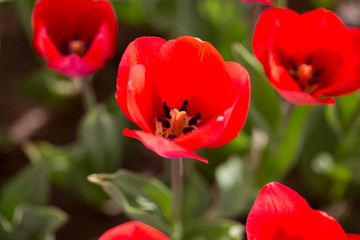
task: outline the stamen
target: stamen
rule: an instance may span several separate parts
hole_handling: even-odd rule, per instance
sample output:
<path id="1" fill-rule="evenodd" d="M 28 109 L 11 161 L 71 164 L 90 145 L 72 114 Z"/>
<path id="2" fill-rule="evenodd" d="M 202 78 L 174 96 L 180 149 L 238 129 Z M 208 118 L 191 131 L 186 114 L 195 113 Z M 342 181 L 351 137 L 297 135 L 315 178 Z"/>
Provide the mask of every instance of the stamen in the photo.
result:
<path id="1" fill-rule="evenodd" d="M 162 123 L 162 127 L 165 128 L 170 128 L 170 124 L 169 120 L 168 120 L 165 118 L 159 118 L 156 120 Z"/>
<path id="2" fill-rule="evenodd" d="M 186 113 L 187 110 L 188 100 L 184 100 L 182 105 L 180 109 L 178 110 L 181 111 L 185 111 Z"/>
<path id="3" fill-rule="evenodd" d="M 189 120 L 188 125 L 190 126 L 194 126 L 192 125 L 196 126 L 197 125 L 197 121 L 201 118 L 201 114 L 199 113 L 197 113 L 194 117 Z"/>
<path id="4" fill-rule="evenodd" d="M 75 54 L 79 56 L 83 56 L 85 52 L 86 49 L 85 44 L 83 41 L 79 40 L 74 40 L 70 42 L 68 46 L 69 50 L 69 52 Z"/>
<path id="5" fill-rule="evenodd" d="M 184 135 L 185 134 L 190 132 L 194 130 L 194 128 L 190 126 L 189 127 L 185 127 L 183 130 Z"/>
<path id="6" fill-rule="evenodd" d="M 176 136 L 172 134 L 169 134 L 167 138 L 168 140 L 172 140 L 176 138 Z"/>
<path id="7" fill-rule="evenodd" d="M 165 114 L 165 118 L 171 119 L 170 111 L 172 110 L 170 108 L 166 103 L 165 101 L 164 104 L 163 109 Z"/>
<path id="8" fill-rule="evenodd" d="M 181 134 L 184 124 L 184 117 L 186 114 L 186 112 L 184 111 L 179 111 L 176 109 L 174 109 L 174 118 L 173 129 L 173 133 L 177 136 L 179 136 Z"/>

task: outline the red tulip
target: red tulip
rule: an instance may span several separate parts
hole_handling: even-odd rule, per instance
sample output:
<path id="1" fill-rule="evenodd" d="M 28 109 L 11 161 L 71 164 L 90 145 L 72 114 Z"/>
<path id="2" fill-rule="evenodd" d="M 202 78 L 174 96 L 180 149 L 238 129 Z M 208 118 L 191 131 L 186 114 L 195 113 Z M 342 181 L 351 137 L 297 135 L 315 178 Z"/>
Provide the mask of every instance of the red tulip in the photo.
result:
<path id="1" fill-rule="evenodd" d="M 239 1 L 248 2 L 258 2 L 264 4 L 268 4 L 272 5 L 275 3 L 273 1 L 269 0 L 241 0 Z"/>
<path id="2" fill-rule="evenodd" d="M 116 46 L 117 24 L 115 14 L 111 5 L 107 0 L 39 0 L 34 7 L 32 23 L 34 28 L 33 45 L 39 55 L 47 60 L 48 67 L 70 77 L 82 77 L 93 74 L 104 66 L 105 61 L 112 57 L 115 51 Z"/>
<path id="3" fill-rule="evenodd" d="M 346 235 L 339 223 L 335 219 L 321 211 L 313 210 L 303 198 L 291 189 L 278 183 L 271 183 L 264 186 L 258 196 L 248 216 L 246 227 L 247 236 L 249 240 L 323 240 L 356 240 L 360 239 L 360 235 L 354 234 L 350 234 Z"/>
<path id="4" fill-rule="evenodd" d="M 124 135 L 138 139 L 143 142 L 146 146 L 160 155 L 167 158 L 181 157 L 186 158 L 194 158 L 206 162 L 207 160 L 197 155 L 191 151 L 204 147 L 211 148 L 222 146 L 237 136 L 245 121 L 249 105 L 250 85 L 248 72 L 239 64 L 232 62 L 225 62 L 215 48 L 209 43 L 193 37 L 182 37 L 167 42 L 161 38 L 153 37 L 138 38 L 127 47 L 119 66 L 116 97 L 118 104 L 128 118 L 139 126 L 143 131 L 124 129 Z"/>
<path id="5" fill-rule="evenodd" d="M 100 240 L 170 240 L 170 238 L 169 238 L 162 233 L 155 229 L 143 223 L 139 222 L 131 221 L 133 222 L 128 222 L 117 226 L 105 232 L 99 239 Z"/>
<path id="6" fill-rule="evenodd" d="M 270 82 L 283 97 L 294 104 L 309 105 L 322 103 L 327 104 L 334 104 L 333 97 L 342 95 L 356 91 L 360 86 L 360 30 L 355 28 L 347 28 L 333 12 L 323 9 L 314 10 L 301 15 L 289 9 L 283 8 L 271 8 L 262 12 L 256 27 L 253 42 L 254 54 L 262 64 Z"/>

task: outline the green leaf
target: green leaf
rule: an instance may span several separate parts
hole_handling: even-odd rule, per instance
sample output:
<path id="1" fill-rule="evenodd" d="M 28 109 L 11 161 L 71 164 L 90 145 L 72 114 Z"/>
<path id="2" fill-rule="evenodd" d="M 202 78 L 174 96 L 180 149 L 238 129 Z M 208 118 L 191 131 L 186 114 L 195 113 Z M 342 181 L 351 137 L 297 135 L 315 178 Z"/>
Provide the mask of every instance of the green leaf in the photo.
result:
<path id="1" fill-rule="evenodd" d="M 46 206 L 38 206 L 38 207 L 27 205 L 20 205 L 15 209 L 16 217 L 11 225 L 7 224 L 6 225 L 4 221 L 0 221 L 0 239 L 13 240 L 55 240 L 55 231 L 61 227 L 67 220 L 66 214 L 58 208 Z"/>
<path id="2" fill-rule="evenodd" d="M 169 189 L 161 182 L 155 178 L 145 177 L 129 171 L 121 170 L 113 174 L 93 174 L 88 177 L 89 181 L 101 186 L 104 190 L 130 218 L 141 221 L 151 226 L 152 226 L 170 236 L 171 215 L 172 215 L 170 198 L 171 194 Z"/>
<path id="3" fill-rule="evenodd" d="M 306 121 L 310 112 L 312 108 L 310 107 L 295 107 L 294 111 L 292 112 L 291 116 L 279 143 L 274 145 L 274 143 L 268 146 L 273 149 L 266 151 L 261 161 L 259 172 L 260 181 L 259 185 L 261 186 L 271 181 L 275 181 L 281 179 L 285 174 L 289 172 L 296 163 L 298 159 L 300 151 L 304 142 L 305 134 L 309 128 L 306 125 Z M 272 142 L 272 139 L 269 140 Z"/>
<path id="4" fill-rule="evenodd" d="M 97 187 L 87 181 L 87 176 L 93 172 L 90 168 L 83 149 L 82 149 L 77 146 L 62 146 L 64 147 L 55 146 L 47 142 L 37 142 L 39 143 L 25 145 L 24 149 L 30 160 L 34 163 L 46 163 L 50 172 L 52 180 L 58 185 L 71 191 L 80 196 L 93 206 L 98 206 L 104 202 L 107 198 L 105 193 Z"/>
<path id="5" fill-rule="evenodd" d="M 46 166 L 43 164 L 35 166 L 28 166 L 26 167 L 7 182 L 1 192 L 0 205 L 0 211 L 3 216 L 10 221 L 13 219 L 14 213 L 16 206 L 22 203 L 27 203 L 35 205 L 44 205 L 47 201 L 49 188 L 48 184 L 48 178 Z"/>
<path id="6" fill-rule="evenodd" d="M 243 236 L 245 231 L 245 227 L 241 224 L 237 222 L 229 220 L 221 219 L 193 219 L 193 220 L 185 222 L 184 227 L 184 235 L 183 239 L 186 240 L 240 240 L 244 239 Z"/>
<path id="7" fill-rule="evenodd" d="M 315 8 L 319 8 L 321 7 L 325 8 L 330 9 L 334 7 L 336 1 L 334 0 L 310 0 L 310 1 Z"/>
<path id="8" fill-rule="evenodd" d="M 185 179 L 184 197 L 183 204 L 183 219 L 190 219 L 196 217 L 201 216 L 207 208 L 210 202 L 210 198 L 209 187 L 207 183 L 203 177 L 193 169 L 187 175 Z"/>
<path id="9" fill-rule="evenodd" d="M 20 82 L 20 86 L 23 91 L 35 98 L 47 104 L 54 106 L 61 106 L 69 102 L 72 97 L 78 94 L 79 88 L 75 82 L 66 78 L 47 68 L 43 66 L 43 68 L 39 70 L 26 75 L 26 79 L 24 79 Z"/>
<path id="10" fill-rule="evenodd" d="M 264 73 L 261 65 L 253 55 L 240 43 L 236 41 L 232 46 L 235 58 L 249 71 L 252 86 L 251 99 L 252 105 L 250 109 L 250 113 L 255 108 L 257 112 L 257 117 L 262 118 L 264 123 L 268 125 L 270 129 L 275 130 L 277 129 L 279 121 L 281 117 L 281 112 L 279 103 L 278 98 L 274 90 L 270 85 L 267 78 Z"/>
<path id="11" fill-rule="evenodd" d="M 359 95 L 357 92 L 355 93 L 336 98 L 336 107 L 338 114 L 340 120 L 343 128 L 346 131 L 348 131 L 350 127 L 351 127 L 355 117 L 356 117 L 359 112 L 359 104 L 360 102 Z"/>
<path id="12" fill-rule="evenodd" d="M 227 217 L 233 217 L 237 216 L 242 213 L 246 212 L 250 208 L 253 201 L 255 200 L 257 193 L 253 179 L 245 167 L 241 158 L 233 156 L 224 163 L 217 167 L 215 173 L 216 178 L 216 182 L 219 188 L 218 197 L 215 204 L 214 213 L 216 216 Z"/>
<path id="13" fill-rule="evenodd" d="M 122 135 L 120 131 L 119 120 L 116 114 L 111 113 L 102 105 L 95 107 L 85 116 L 80 125 L 80 142 L 90 159 L 90 169 L 94 172 L 114 172 L 118 167 L 120 162 L 121 144 L 121 139 Z"/>

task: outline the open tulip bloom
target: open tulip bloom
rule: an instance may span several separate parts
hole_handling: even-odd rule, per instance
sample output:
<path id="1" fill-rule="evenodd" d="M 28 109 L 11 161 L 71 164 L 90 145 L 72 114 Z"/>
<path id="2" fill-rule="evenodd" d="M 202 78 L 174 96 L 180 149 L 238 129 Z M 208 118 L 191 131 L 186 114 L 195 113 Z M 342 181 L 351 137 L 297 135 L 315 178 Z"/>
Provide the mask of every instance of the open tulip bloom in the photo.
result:
<path id="1" fill-rule="evenodd" d="M 39 0 L 34 7 L 32 23 L 34 28 L 33 43 L 34 47 L 38 54 L 47 60 L 48 67 L 70 77 L 84 77 L 92 74 L 102 68 L 107 60 L 113 56 L 116 48 L 117 24 L 115 14 L 111 5 L 107 0 Z"/>
<path id="2" fill-rule="evenodd" d="M 193 37 L 181 37 L 175 40 L 168 41 L 155 37 L 144 37 L 135 40 L 127 48 L 119 65 L 116 96 L 118 104 L 128 118 L 140 127 L 143 131 L 125 129 L 123 133 L 127 136 L 139 139 L 147 147 L 166 158 L 193 158 L 207 162 L 207 160 L 197 155 L 191 151 L 204 147 L 211 148 L 222 146 L 237 136 L 244 125 L 249 106 L 250 90 L 249 73 L 240 65 L 234 62 L 225 62 L 215 48 L 209 43 Z"/>
<path id="3" fill-rule="evenodd" d="M 99 239 L 100 240 L 170 240 L 170 238 L 169 238 L 162 233 L 155 229 L 143 223 L 134 221 L 132 221 L 117 226 L 105 232 Z"/>
<path id="4" fill-rule="evenodd" d="M 254 53 L 261 63 L 270 82 L 283 97 L 294 104 L 306 105 L 319 104 L 334 104 L 333 97 L 342 95 L 356 91 L 360 86 L 360 30 L 355 28 L 347 28 L 333 12 L 323 9 L 310 11 L 301 15 L 289 9 L 283 8 L 271 8 L 262 12 L 257 24 L 253 40 L 253 47 Z"/>
<path id="5" fill-rule="evenodd" d="M 246 229 L 248 240 L 336 240 L 360 240 L 360 235 L 354 234 L 346 234 L 338 222 L 332 217 L 321 211 L 313 210 L 303 198 L 291 189 L 278 183 L 270 183 L 262 188 L 248 216 L 246 225 Z"/>

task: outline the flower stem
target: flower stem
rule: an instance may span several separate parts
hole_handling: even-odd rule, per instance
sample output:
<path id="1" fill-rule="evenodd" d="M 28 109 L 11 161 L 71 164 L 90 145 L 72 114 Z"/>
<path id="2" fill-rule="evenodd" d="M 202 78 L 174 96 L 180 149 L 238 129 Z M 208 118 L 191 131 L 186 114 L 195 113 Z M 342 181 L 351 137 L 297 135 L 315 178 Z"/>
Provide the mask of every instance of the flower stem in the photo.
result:
<path id="1" fill-rule="evenodd" d="M 82 78 L 84 79 L 80 79 L 76 80 L 79 81 L 81 85 L 80 87 L 81 89 L 83 103 L 87 110 L 88 111 L 89 111 L 94 107 L 96 103 L 96 99 L 95 94 L 93 88 L 91 84 L 91 78 Z"/>
<path id="2" fill-rule="evenodd" d="M 175 158 L 171 160 L 171 177 L 172 199 L 172 205 L 174 225 L 174 230 L 172 238 L 174 240 L 181 240 L 183 232 L 182 213 L 183 188 L 183 174 L 184 176 L 183 159 L 181 158 Z"/>
<path id="3" fill-rule="evenodd" d="M 287 7 L 287 0 L 278 0 L 276 4 L 277 7 Z"/>

